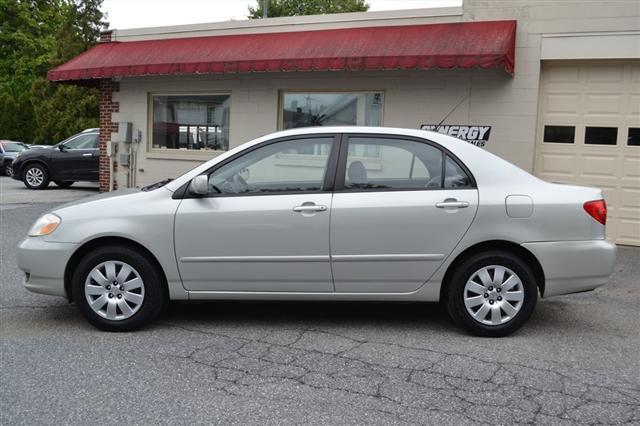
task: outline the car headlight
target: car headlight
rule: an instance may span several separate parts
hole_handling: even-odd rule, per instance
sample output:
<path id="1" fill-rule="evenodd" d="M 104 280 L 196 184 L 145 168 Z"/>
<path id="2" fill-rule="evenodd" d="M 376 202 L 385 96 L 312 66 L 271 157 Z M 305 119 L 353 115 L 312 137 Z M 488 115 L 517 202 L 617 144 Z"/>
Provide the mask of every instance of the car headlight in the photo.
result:
<path id="1" fill-rule="evenodd" d="M 45 214 L 38 219 L 31 228 L 28 233 L 28 235 L 33 237 L 49 235 L 56 230 L 61 222 L 61 218 L 54 214 Z"/>

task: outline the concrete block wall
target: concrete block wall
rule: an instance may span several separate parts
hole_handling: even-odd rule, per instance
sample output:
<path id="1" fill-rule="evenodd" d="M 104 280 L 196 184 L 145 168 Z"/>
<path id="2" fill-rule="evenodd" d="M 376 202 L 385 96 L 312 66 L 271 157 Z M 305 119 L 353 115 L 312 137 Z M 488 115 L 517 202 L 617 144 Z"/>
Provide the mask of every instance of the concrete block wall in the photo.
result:
<path id="1" fill-rule="evenodd" d="M 434 124 L 440 122 L 461 100 L 465 99 L 447 119 L 448 123 L 489 125 L 494 127 L 487 149 L 509 158 L 524 168 L 531 168 L 532 158 L 520 154 L 526 141 L 513 140 L 519 145 L 518 149 L 508 150 L 513 145 L 502 141 L 504 129 L 521 124 L 512 114 L 513 104 L 519 96 L 528 99 L 537 95 L 537 88 L 531 93 L 524 91 L 510 94 L 512 77 L 498 69 L 475 69 L 471 70 L 444 70 L 416 71 L 305 73 L 296 74 L 282 73 L 254 75 L 170 77 L 123 79 L 120 84 L 120 91 L 114 93 L 114 100 L 120 104 L 120 111 L 112 115 L 114 121 L 131 121 L 134 128 L 142 132 L 142 142 L 137 146 L 136 185 L 144 185 L 169 177 L 174 177 L 217 155 L 214 151 L 163 150 L 151 149 L 150 131 L 151 127 L 150 112 L 151 96 L 155 94 L 216 93 L 227 93 L 231 94 L 230 127 L 230 146 L 234 147 L 257 137 L 279 130 L 280 95 L 284 91 L 379 91 L 384 93 L 383 126 L 395 127 L 419 128 L 422 123 Z M 119 182 L 124 182 L 125 167 L 120 167 Z M 485 91 L 476 96 L 474 90 Z M 470 86 L 475 86 L 468 98 Z M 501 105 L 501 99 L 510 101 Z"/>

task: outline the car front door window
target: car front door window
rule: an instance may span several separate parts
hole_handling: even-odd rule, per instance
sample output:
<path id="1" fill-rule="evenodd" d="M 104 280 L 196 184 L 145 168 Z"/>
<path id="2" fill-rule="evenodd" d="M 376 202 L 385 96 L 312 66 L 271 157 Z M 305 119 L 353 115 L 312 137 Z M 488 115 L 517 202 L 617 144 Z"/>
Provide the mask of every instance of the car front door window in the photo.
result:
<path id="1" fill-rule="evenodd" d="M 209 175 L 209 192 L 214 195 L 218 194 L 229 195 L 258 195 L 306 192 L 319 192 L 324 190 L 325 175 L 333 142 L 333 137 L 319 137 L 314 138 L 291 140 L 274 143 L 256 149 L 222 166 Z"/>
<path id="2" fill-rule="evenodd" d="M 64 144 L 65 148 L 70 149 L 96 149 L 98 146 L 98 134 L 85 134 L 79 136 Z"/>

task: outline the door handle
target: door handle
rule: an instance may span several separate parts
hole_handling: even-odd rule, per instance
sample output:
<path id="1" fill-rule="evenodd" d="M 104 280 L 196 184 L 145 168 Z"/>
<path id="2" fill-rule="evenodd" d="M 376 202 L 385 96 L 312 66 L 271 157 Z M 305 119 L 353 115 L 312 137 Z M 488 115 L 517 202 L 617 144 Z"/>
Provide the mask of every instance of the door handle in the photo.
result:
<path id="1" fill-rule="evenodd" d="M 465 208 L 469 207 L 470 203 L 465 201 L 449 200 L 444 200 L 446 201 L 436 203 L 435 206 L 438 208 Z"/>
<path id="2" fill-rule="evenodd" d="M 91 153 L 85 153 L 81 155 L 84 157 L 89 157 L 94 155 Z"/>
<path id="3" fill-rule="evenodd" d="M 303 213 L 308 212 L 322 212 L 327 210 L 327 206 L 323 205 L 307 204 L 302 204 L 304 205 L 297 206 L 293 208 L 294 213 L 295 212 L 299 212 Z"/>

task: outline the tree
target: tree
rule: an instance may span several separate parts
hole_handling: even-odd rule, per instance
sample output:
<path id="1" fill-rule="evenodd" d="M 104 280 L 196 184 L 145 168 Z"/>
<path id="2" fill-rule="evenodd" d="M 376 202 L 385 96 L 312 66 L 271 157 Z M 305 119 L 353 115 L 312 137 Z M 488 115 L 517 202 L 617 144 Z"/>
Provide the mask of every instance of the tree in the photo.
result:
<path id="1" fill-rule="evenodd" d="M 268 17 L 294 16 L 354 12 L 363 12 L 368 10 L 369 6 L 365 0 L 269 0 L 268 9 Z M 256 7 L 249 6 L 249 19 L 263 18 L 263 14 L 264 0 L 256 0 Z"/>
<path id="2" fill-rule="evenodd" d="M 50 83 L 45 79 L 47 71 L 84 51 L 96 42 L 102 29 L 106 27 L 100 7 L 102 0 L 0 0 L 0 138 L 5 138 L 37 143 L 52 143 L 87 127 L 96 127 L 98 123 L 98 99 L 97 90 Z"/>

